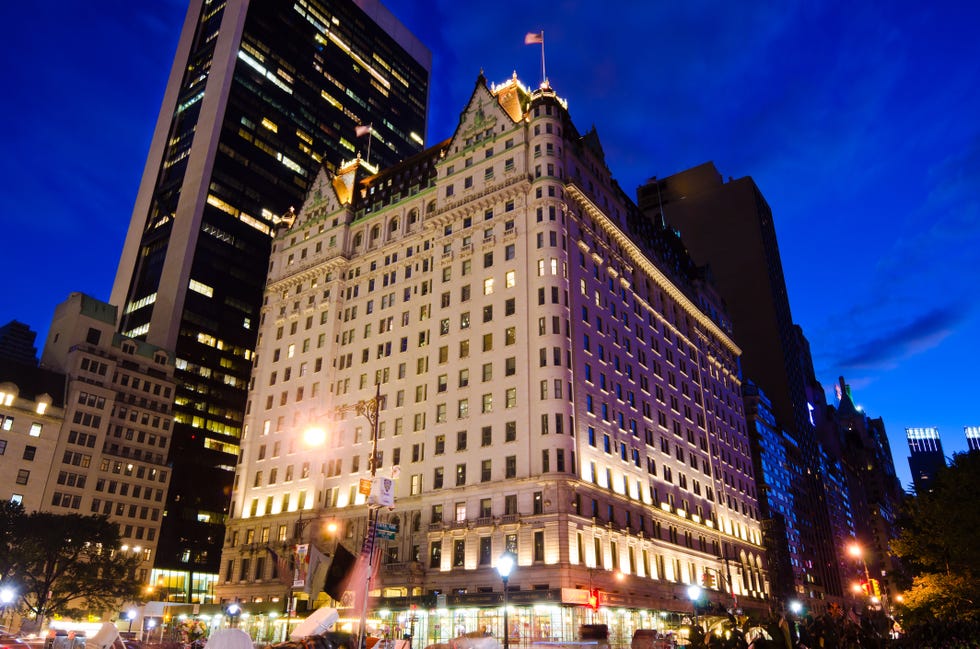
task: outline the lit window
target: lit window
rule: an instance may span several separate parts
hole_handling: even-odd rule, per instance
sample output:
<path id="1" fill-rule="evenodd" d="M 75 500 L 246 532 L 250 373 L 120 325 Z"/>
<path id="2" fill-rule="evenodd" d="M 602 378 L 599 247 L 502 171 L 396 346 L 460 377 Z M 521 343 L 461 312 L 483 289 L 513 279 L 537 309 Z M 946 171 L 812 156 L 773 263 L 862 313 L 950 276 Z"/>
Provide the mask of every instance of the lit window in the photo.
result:
<path id="1" fill-rule="evenodd" d="M 32 437 L 40 437 L 42 429 L 42 424 L 37 422 L 33 422 L 30 429 L 29 434 Z"/>
<path id="2" fill-rule="evenodd" d="M 189 288 L 194 291 L 208 297 L 213 297 L 213 288 L 203 283 L 193 279 L 191 279 L 189 284 Z"/>
<path id="3" fill-rule="evenodd" d="M 489 278 L 484 280 L 484 295 L 489 295 L 493 293 L 494 285 L 494 278 Z"/>
<path id="4" fill-rule="evenodd" d="M 516 272 L 512 270 L 506 272 L 505 277 L 505 288 L 513 288 L 516 283 Z"/>

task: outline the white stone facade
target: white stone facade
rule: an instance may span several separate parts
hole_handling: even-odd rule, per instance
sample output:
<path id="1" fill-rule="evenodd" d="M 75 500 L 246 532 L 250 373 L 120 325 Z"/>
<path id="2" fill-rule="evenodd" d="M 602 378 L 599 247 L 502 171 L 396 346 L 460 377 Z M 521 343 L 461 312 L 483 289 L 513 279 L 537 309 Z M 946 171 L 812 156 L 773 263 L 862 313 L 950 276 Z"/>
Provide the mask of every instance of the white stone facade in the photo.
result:
<path id="1" fill-rule="evenodd" d="M 372 398 L 380 382 L 379 475 L 396 475 L 396 508 L 379 516 L 400 526 L 395 541 L 379 541 L 382 566 L 372 594 L 392 608 L 437 591 L 461 605 L 502 589 L 493 565 L 504 550 L 516 552 L 512 599 L 580 604 L 580 593 L 599 587 L 607 604 L 676 611 L 686 583 L 707 583 L 714 601 L 762 601 L 767 589 L 752 467 L 738 376 L 738 347 L 701 309 L 694 283 L 679 287 L 635 233 L 636 209 L 611 179 L 593 135 L 579 136 L 561 99 L 547 87 L 528 92 L 514 79 L 494 89 L 480 79 L 453 138 L 395 168 L 361 179 L 356 163 L 335 179 L 322 173 L 303 208 L 274 241 L 244 434 L 216 597 L 280 609 L 287 589 L 274 575 L 272 555 L 299 539 L 329 552 L 338 541 L 357 554 L 366 529 L 366 512 L 358 481 L 370 477 L 371 428 L 365 417 L 335 414 L 336 408 Z M 326 430 L 326 443 L 311 448 L 302 433 L 314 425 Z"/>

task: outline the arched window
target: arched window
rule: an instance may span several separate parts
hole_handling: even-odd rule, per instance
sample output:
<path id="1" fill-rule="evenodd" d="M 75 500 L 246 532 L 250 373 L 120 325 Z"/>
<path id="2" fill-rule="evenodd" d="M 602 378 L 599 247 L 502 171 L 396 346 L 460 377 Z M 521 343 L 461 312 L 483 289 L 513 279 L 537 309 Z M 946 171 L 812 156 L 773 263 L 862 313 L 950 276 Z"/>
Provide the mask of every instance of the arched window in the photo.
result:
<path id="1" fill-rule="evenodd" d="M 433 200 L 428 203 L 426 209 L 426 213 L 429 214 L 434 213 L 436 209 L 436 202 Z"/>
<path id="2" fill-rule="evenodd" d="M 363 233 L 359 232 L 354 236 L 353 244 L 353 248 L 356 250 L 362 246 L 363 242 Z"/>

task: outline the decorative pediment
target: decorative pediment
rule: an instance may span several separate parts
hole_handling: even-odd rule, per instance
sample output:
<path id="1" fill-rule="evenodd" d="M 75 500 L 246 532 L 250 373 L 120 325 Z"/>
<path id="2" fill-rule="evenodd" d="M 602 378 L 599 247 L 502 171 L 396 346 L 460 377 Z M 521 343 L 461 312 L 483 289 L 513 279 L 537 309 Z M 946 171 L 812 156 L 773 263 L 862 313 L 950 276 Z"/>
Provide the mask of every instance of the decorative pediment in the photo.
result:
<path id="1" fill-rule="evenodd" d="M 454 143 L 466 140 L 490 129 L 494 131 L 499 124 L 505 124 L 509 126 L 521 118 L 521 114 L 511 115 L 501 104 L 499 97 L 488 87 L 485 77 L 481 74 L 478 79 L 470 99 L 465 109 L 461 112 L 459 124 L 453 137 Z M 508 94 L 508 102 L 513 103 L 512 98 Z"/>
<path id="2" fill-rule="evenodd" d="M 301 209 L 297 212 L 291 207 L 288 213 L 280 217 L 279 223 L 288 228 L 298 227 L 310 220 L 328 214 L 332 214 L 350 206 L 353 197 L 354 187 L 358 177 L 358 160 L 343 164 L 336 172 L 329 171 L 325 166 L 321 166 L 307 194 Z"/>

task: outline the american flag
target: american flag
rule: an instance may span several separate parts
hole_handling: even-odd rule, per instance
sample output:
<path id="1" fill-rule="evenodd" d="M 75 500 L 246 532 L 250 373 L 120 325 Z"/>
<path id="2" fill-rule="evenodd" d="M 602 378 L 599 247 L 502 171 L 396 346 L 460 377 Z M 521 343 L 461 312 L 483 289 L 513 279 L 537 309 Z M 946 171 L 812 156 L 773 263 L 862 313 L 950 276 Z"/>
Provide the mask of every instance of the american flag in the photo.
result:
<path id="1" fill-rule="evenodd" d="M 544 35 L 543 31 L 539 32 L 528 32 L 523 40 L 525 45 L 539 44 L 543 44 L 544 40 Z"/>
<path id="2" fill-rule="evenodd" d="M 288 584 L 292 583 L 293 577 L 293 570 L 291 564 L 290 556 L 286 554 L 280 554 L 276 552 L 270 547 L 267 546 L 266 549 L 271 556 L 276 568 L 275 576 L 284 584 Z"/>

